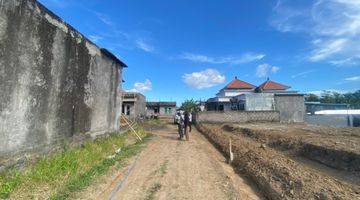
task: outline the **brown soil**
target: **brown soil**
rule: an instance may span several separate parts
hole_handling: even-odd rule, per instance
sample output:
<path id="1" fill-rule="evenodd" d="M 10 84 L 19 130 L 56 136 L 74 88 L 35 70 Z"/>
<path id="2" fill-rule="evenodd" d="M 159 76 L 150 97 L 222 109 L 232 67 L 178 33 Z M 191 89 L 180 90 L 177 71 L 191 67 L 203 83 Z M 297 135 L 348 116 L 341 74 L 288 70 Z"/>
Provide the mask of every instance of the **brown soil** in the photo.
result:
<path id="1" fill-rule="evenodd" d="M 266 197 L 270 199 L 360 199 L 360 194 L 359 179 L 357 175 L 359 171 L 359 143 L 360 133 L 359 129 L 339 129 L 301 125 L 273 124 L 257 124 L 227 125 L 223 126 L 219 125 L 202 124 L 197 127 L 206 137 L 226 155 L 229 153 L 229 140 L 232 140 L 234 156 L 233 166 L 236 170 L 247 175 L 250 179 L 256 183 Z M 347 176 L 352 178 L 338 178 Z"/>
<path id="2" fill-rule="evenodd" d="M 293 124 L 264 124 L 225 125 L 223 129 L 245 136 L 262 143 L 265 143 L 271 147 L 281 150 L 291 150 L 296 154 L 321 163 L 330 167 L 341 170 L 352 172 L 360 172 L 360 128 L 335 128 L 320 126 Z"/>
<path id="3" fill-rule="evenodd" d="M 94 186 L 92 186 L 76 198 L 88 199 L 93 195 L 92 199 L 179 199 L 251 199 L 249 200 L 261 199 L 254 185 L 250 184 L 247 180 L 240 177 L 226 161 L 222 154 L 216 149 L 194 128 L 190 135 L 190 141 L 181 141 L 177 139 L 177 126 L 168 124 L 161 129 L 155 129 L 153 133 L 155 135 L 138 157 L 132 159 L 126 167 L 120 170 L 113 170 L 113 174 L 106 177 Z"/>

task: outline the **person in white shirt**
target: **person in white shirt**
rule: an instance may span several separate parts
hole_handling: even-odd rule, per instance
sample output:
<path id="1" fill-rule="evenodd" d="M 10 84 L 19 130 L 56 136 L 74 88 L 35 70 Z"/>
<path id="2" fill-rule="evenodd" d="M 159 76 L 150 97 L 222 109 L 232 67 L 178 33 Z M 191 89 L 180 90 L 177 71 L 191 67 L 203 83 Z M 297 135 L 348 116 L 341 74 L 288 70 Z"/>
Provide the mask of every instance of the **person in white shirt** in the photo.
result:
<path id="1" fill-rule="evenodd" d="M 179 139 L 181 140 L 183 138 L 184 134 L 184 114 L 180 111 L 179 113 L 178 111 L 176 118 L 178 126 Z"/>
<path id="2" fill-rule="evenodd" d="M 189 128 L 189 132 L 191 132 L 192 128 L 191 124 L 192 126 L 192 114 L 193 113 L 189 112 L 189 117 L 188 115 L 189 119 L 189 123 L 188 124 Z"/>

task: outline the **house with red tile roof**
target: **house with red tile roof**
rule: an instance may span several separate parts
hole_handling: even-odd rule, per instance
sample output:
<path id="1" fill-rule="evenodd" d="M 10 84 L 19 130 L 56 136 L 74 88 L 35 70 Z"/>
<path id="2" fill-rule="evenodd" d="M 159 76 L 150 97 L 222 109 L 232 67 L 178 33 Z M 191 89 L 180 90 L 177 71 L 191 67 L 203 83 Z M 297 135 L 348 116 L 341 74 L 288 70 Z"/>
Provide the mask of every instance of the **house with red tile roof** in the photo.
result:
<path id="1" fill-rule="evenodd" d="M 288 93 L 297 93 L 294 91 L 288 91 L 292 87 L 267 79 L 265 82 L 258 86 L 252 84 L 242 80 L 239 80 L 236 76 L 232 81 L 219 91 L 214 98 L 209 99 L 206 104 L 207 110 L 218 110 L 222 111 L 231 110 L 236 110 L 240 109 L 238 102 L 241 101 L 246 101 L 243 99 L 254 99 L 256 97 L 258 101 L 260 98 L 265 97 L 269 98 L 269 95 L 260 95 L 262 94 L 255 95 L 251 95 L 257 93 L 267 93 L 274 94 L 283 93 L 281 94 Z M 236 102 L 236 106 L 234 108 L 234 102 Z M 259 109 L 264 109 L 264 107 L 259 107 Z"/>
<path id="2" fill-rule="evenodd" d="M 206 104 L 207 110 L 231 110 L 231 104 L 230 102 L 233 97 L 243 94 L 254 93 L 256 88 L 256 86 L 247 82 L 240 80 L 236 77 L 232 81 L 219 91 L 216 95 L 216 97 L 208 99 L 207 103 Z"/>
<path id="3" fill-rule="evenodd" d="M 256 88 L 256 86 L 244 81 L 240 80 L 236 77 L 233 80 L 216 94 L 217 97 L 229 97 L 236 96 L 240 94 L 247 93 L 253 93 Z"/>
<path id="4" fill-rule="evenodd" d="M 292 87 L 268 79 L 263 83 L 257 86 L 241 80 L 236 77 L 231 82 L 219 91 L 216 95 L 216 97 L 208 99 L 205 105 L 207 111 L 244 111 L 242 112 L 251 111 L 277 111 L 281 122 L 304 122 L 305 110 L 304 95 L 288 89 Z"/>
<path id="5" fill-rule="evenodd" d="M 268 78 L 267 80 L 256 88 L 256 92 L 276 93 L 281 92 L 289 92 L 291 91 L 286 91 L 292 87 L 288 86 L 272 81 Z"/>

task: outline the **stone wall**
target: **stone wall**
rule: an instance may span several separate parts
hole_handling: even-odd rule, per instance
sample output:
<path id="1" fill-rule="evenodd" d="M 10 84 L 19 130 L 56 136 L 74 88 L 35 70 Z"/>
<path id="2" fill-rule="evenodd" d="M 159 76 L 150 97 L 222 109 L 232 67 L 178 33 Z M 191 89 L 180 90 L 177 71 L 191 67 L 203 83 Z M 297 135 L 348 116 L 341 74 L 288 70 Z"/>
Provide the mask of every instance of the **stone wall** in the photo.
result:
<path id="1" fill-rule="evenodd" d="M 120 82 L 122 69 L 125 65 L 108 51 L 97 47 L 78 32 L 40 4 L 35 0 L 0 0 L 0 139 L 0 162 L 10 156 L 32 152 L 49 152 L 55 144 L 83 133 L 103 133 L 117 130 L 119 126 L 118 121 L 121 105 L 116 92 Z"/>
<path id="2" fill-rule="evenodd" d="M 196 122 L 199 123 L 236 123 L 257 122 L 279 122 L 280 120 L 280 116 L 279 112 L 275 111 L 226 111 L 222 112 L 218 111 L 206 111 L 204 112 L 199 112 L 196 116 Z"/>

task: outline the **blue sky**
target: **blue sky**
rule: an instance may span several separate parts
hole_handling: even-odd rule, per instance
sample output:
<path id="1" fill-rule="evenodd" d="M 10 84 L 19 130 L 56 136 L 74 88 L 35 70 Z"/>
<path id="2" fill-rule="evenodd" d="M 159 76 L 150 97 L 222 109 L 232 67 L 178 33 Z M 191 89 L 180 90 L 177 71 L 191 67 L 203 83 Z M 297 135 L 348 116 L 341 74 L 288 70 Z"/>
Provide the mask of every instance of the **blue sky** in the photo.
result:
<path id="1" fill-rule="evenodd" d="M 130 67 L 124 70 L 124 90 L 136 90 L 145 94 L 148 100 L 176 101 L 180 104 L 183 100 L 192 98 L 205 100 L 216 93 L 236 76 L 242 80 L 258 85 L 265 81 L 267 77 L 275 81 L 291 86 L 293 90 L 304 92 L 318 92 L 322 90 L 331 90 L 341 92 L 353 91 L 360 88 L 360 0 L 281 0 L 277 1 L 263 0 L 226 0 L 222 1 L 212 0 L 151 0 L 39 0 L 43 4 L 101 47 L 109 49 Z"/>

